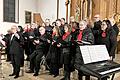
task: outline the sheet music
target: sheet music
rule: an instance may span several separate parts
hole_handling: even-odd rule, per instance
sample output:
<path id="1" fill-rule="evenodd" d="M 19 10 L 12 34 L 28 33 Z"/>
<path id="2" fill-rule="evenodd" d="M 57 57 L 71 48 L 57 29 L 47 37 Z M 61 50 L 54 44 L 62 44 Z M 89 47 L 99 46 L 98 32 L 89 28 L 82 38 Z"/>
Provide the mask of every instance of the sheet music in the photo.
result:
<path id="1" fill-rule="evenodd" d="M 82 60 L 84 60 L 84 63 L 91 63 L 91 59 L 88 49 L 88 47 L 80 47 L 80 49 L 82 53 L 82 57 L 87 58 Z"/>
<path id="2" fill-rule="evenodd" d="M 108 52 L 105 45 L 88 45 L 84 46 L 80 46 L 80 48 L 84 62 L 85 64 L 95 62 L 106 60 L 110 59 Z"/>

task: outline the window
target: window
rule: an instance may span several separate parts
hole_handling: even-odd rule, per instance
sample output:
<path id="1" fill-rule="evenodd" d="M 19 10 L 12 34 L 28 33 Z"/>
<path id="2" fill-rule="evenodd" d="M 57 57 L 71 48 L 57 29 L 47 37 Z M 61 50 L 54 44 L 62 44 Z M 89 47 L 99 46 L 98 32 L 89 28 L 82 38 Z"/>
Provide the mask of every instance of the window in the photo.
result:
<path id="1" fill-rule="evenodd" d="M 25 23 L 31 23 L 31 12 L 27 11 L 25 11 Z"/>
<path id="2" fill-rule="evenodd" d="M 18 2 L 20 1 L 16 0 L 3 0 L 4 2 L 4 7 L 3 5 L 4 10 L 3 8 L 4 12 L 3 10 L 4 14 L 3 20 L 4 19 L 3 21 L 8 22 L 18 22 L 18 10 L 19 12 Z"/>

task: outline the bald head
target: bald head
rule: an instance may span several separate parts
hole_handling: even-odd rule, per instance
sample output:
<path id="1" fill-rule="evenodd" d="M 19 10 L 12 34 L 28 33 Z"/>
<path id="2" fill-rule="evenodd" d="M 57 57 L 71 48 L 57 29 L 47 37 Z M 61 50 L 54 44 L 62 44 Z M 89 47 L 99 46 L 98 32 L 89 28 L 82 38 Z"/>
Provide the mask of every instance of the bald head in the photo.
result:
<path id="1" fill-rule="evenodd" d="M 74 16 L 71 16 L 70 18 L 70 22 L 74 22 L 75 20 Z"/>
<path id="2" fill-rule="evenodd" d="M 94 17 L 94 21 L 96 22 L 100 20 L 100 15 L 98 14 L 97 13 Z"/>
<path id="3" fill-rule="evenodd" d="M 100 16 L 101 15 L 97 14 L 93 17 L 96 18 L 100 18 Z"/>

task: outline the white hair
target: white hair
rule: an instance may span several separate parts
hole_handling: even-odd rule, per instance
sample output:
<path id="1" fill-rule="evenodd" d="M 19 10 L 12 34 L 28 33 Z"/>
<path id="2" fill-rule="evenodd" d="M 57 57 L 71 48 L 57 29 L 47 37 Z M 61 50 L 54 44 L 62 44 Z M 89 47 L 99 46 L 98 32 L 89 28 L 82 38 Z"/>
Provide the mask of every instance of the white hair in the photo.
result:
<path id="1" fill-rule="evenodd" d="M 78 23 L 84 23 L 84 25 L 87 25 L 87 22 L 84 20 L 82 20 Z"/>

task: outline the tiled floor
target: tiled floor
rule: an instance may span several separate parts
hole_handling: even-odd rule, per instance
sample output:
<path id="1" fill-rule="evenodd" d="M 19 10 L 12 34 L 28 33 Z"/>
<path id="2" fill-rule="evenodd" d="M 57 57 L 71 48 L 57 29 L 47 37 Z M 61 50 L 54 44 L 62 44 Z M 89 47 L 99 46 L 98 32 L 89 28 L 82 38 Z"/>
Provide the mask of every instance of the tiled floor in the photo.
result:
<path id="1" fill-rule="evenodd" d="M 59 76 L 55 78 L 52 76 L 47 74 L 49 73 L 46 71 L 40 71 L 40 75 L 37 77 L 33 77 L 32 75 L 34 74 L 29 74 L 24 72 L 24 76 L 21 75 L 21 73 L 20 73 L 20 77 L 17 79 L 15 80 L 59 80 L 64 76 Z M 0 69 L 0 80 L 14 80 L 14 78 L 12 77 L 7 76 L 11 73 L 12 73 L 12 68 L 10 63 L 3 60 L 2 61 L 2 65 L 0 67 L 1 70 Z M 116 58 L 115 61 L 119 63 L 120 63 L 120 54 L 116 54 Z M 77 78 L 75 76 L 77 76 L 76 72 L 74 72 L 71 77 L 72 77 L 72 79 L 70 80 L 77 80 Z M 115 76 L 114 80 L 120 80 L 120 73 L 117 73 Z M 97 80 L 97 79 L 92 77 L 91 80 Z M 25 65 L 24 69 L 25 71 L 26 67 Z M 74 79 L 73 79 L 73 77 L 74 75 Z M 2 70 L 2 73 L 1 71 Z M 62 72 L 61 73 L 62 75 Z"/>

